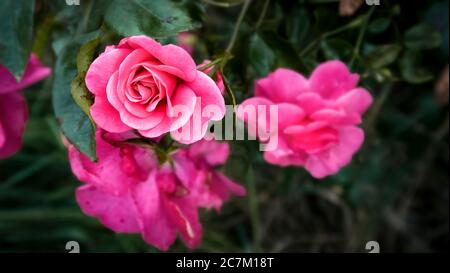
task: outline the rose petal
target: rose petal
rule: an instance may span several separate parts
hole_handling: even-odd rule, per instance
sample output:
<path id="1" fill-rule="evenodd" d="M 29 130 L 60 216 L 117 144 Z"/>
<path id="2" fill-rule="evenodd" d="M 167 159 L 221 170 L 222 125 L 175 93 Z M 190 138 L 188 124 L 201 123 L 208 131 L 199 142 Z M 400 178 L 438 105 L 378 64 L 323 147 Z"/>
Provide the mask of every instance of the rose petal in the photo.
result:
<path id="1" fill-rule="evenodd" d="M 256 81 L 255 92 L 255 96 L 259 97 L 263 97 L 268 99 L 276 103 L 286 102 L 290 102 L 294 103 L 297 96 L 302 93 L 308 91 L 308 81 L 300 74 L 295 71 L 283 68 L 278 69 L 267 77 L 263 79 Z"/>
<path id="2" fill-rule="evenodd" d="M 346 112 L 351 113 L 356 113 L 361 115 L 364 114 L 373 102 L 373 98 L 370 93 L 366 90 L 362 88 L 356 88 L 347 93 L 342 96 L 337 100 L 337 104 L 343 107 Z"/>
<path id="3" fill-rule="evenodd" d="M 107 88 L 107 96 L 108 100 L 111 104 L 120 114 L 120 118 L 124 124 L 132 128 L 140 130 L 147 130 L 152 128 L 159 124 L 163 119 L 166 114 L 165 111 L 165 105 L 159 104 L 157 108 L 146 118 L 140 118 L 128 112 L 118 97 L 117 87 L 118 79 L 118 74 L 116 71 L 111 77 L 108 83 Z"/>
<path id="4" fill-rule="evenodd" d="M 47 77 L 51 74 L 51 69 L 42 65 L 37 56 L 33 53 L 31 55 L 23 76 L 19 83 L 17 82 L 14 76 L 4 67 L 0 63 L 0 94 L 3 94 L 23 89 Z"/>
<path id="5" fill-rule="evenodd" d="M 213 140 L 202 140 L 192 144 L 189 148 L 189 154 L 193 157 L 199 159 L 204 159 L 209 165 L 214 166 L 223 164 L 227 161 L 230 152 L 229 148 L 229 144 L 225 142 L 220 142 Z"/>
<path id="6" fill-rule="evenodd" d="M 197 96 L 201 98 L 201 105 L 202 109 L 208 106 L 214 106 L 217 111 L 211 119 L 212 120 L 221 120 L 224 116 L 226 111 L 224 99 L 218 87 L 214 81 L 207 75 L 200 71 L 196 71 L 196 75 L 195 81 L 187 83 L 187 86 L 191 88 Z"/>
<path id="7" fill-rule="evenodd" d="M 317 111 L 309 117 L 312 118 L 310 119 L 317 121 L 324 121 L 330 124 L 339 125 L 356 125 L 361 123 L 362 122 L 361 117 L 353 112 L 351 113 L 347 113 L 343 111 L 339 111 L 331 109 L 324 109 L 322 110 Z"/>
<path id="8" fill-rule="evenodd" d="M 26 120 L 28 119 L 28 115 L 26 102 L 23 96 L 18 92 L 12 92 L 0 95 L 0 125 L 1 129 L 0 133 L 3 144 L 0 144 L 0 159 L 2 159 L 10 156 L 17 152 L 22 145 L 22 136 L 24 132 Z"/>
<path id="9" fill-rule="evenodd" d="M 146 242 L 155 246 L 162 250 L 167 250 L 172 243 L 176 240 L 176 226 L 169 217 L 168 212 L 164 204 L 163 197 L 158 188 L 155 178 L 155 174 L 154 172 L 149 175 L 147 181 L 137 184 L 133 192 L 133 196 L 139 215 L 139 223 L 144 239 Z"/>
<path id="10" fill-rule="evenodd" d="M 190 55 L 185 50 L 178 46 L 174 45 L 167 45 L 163 46 L 151 38 L 146 36 L 133 36 L 122 40 L 120 44 L 127 44 L 133 48 L 143 48 L 162 63 L 163 65 L 162 69 L 165 71 L 175 75 L 179 77 L 188 82 L 193 81 L 196 77 L 196 67 L 195 63 Z"/>
<path id="11" fill-rule="evenodd" d="M 180 233 L 181 237 L 185 243 L 189 248 L 193 249 L 197 247 L 201 241 L 202 235 L 202 227 L 199 221 L 198 212 L 194 202 L 187 198 L 176 198 L 170 197 L 166 199 L 166 207 L 168 211 L 169 216 L 176 225 Z"/>
<path id="12" fill-rule="evenodd" d="M 90 92 L 97 96 L 106 96 L 105 94 L 108 82 L 108 81 L 114 72 L 118 71 L 120 65 L 123 61 L 131 52 L 131 50 L 125 49 L 111 49 L 106 52 L 106 51 L 94 60 L 87 71 L 85 79 L 86 85 Z"/>
<path id="13" fill-rule="evenodd" d="M 137 219 L 136 209 L 135 208 L 134 203 L 129 194 L 122 196 L 116 196 L 103 191 L 92 185 L 86 185 L 78 188 L 76 191 L 76 199 L 83 212 L 88 215 L 99 219 L 101 223 L 115 232 L 120 233 L 135 233 L 140 231 Z"/>
<path id="14" fill-rule="evenodd" d="M 174 114 L 182 114 L 178 117 L 173 116 L 165 115 L 163 120 L 156 126 L 148 130 L 140 130 L 140 133 L 144 136 L 152 138 L 157 137 L 174 130 L 178 129 L 187 123 L 190 119 L 194 111 L 197 99 L 195 93 L 187 86 L 182 84 L 178 86 L 171 99 L 174 111 Z"/>
<path id="15" fill-rule="evenodd" d="M 120 117 L 119 113 L 109 102 L 105 97 L 100 96 L 96 96 L 94 104 L 91 106 L 90 111 L 92 117 L 96 124 L 101 128 L 109 132 L 114 133 L 122 133 L 133 129 L 123 123 Z"/>
<path id="16" fill-rule="evenodd" d="M 330 103 L 321 98 L 319 94 L 311 92 L 307 92 L 300 95 L 296 98 L 297 104 L 304 111 L 306 115 L 309 115 L 321 109 L 328 108 L 330 105 Z"/>
<path id="17" fill-rule="evenodd" d="M 309 80 L 310 87 L 310 91 L 320 94 L 322 98 L 329 99 L 336 99 L 339 97 L 355 88 L 359 80 L 359 74 L 351 74 L 346 65 L 340 61 L 328 61 L 318 66 L 313 72 Z"/>
<path id="18" fill-rule="evenodd" d="M 339 144 L 335 146 L 328 151 L 325 151 L 321 153 L 310 157 L 304 167 L 310 172 L 313 177 L 320 179 L 330 175 L 336 174 L 342 167 L 350 163 L 353 155 L 357 150 L 359 150 L 364 140 L 364 134 L 363 130 L 357 127 L 347 126 L 339 129 Z"/>
<path id="19" fill-rule="evenodd" d="M 287 142 L 284 137 L 280 134 L 278 138 L 278 141 L 276 149 L 264 152 L 264 158 L 268 163 L 284 167 L 291 166 L 302 166 L 305 164 L 307 157 L 305 153 L 301 152 L 294 152 L 288 147 Z"/>

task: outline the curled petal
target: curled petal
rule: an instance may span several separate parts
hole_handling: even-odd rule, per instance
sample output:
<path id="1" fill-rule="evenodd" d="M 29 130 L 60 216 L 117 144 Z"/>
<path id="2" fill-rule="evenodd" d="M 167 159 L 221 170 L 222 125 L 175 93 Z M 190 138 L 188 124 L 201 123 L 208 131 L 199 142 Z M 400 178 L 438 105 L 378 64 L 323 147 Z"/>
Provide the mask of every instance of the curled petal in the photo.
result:
<path id="1" fill-rule="evenodd" d="M 23 76 L 19 83 L 17 82 L 14 76 L 4 67 L 0 63 L 0 95 L 3 94 L 23 89 L 37 82 L 42 80 L 47 77 L 51 74 L 51 69 L 42 65 L 37 56 L 33 53 L 31 55 Z"/>
<path id="2" fill-rule="evenodd" d="M 300 74 L 295 71 L 283 68 L 278 69 L 267 77 L 263 79 L 256 81 L 255 92 L 255 96 L 259 97 L 263 97 L 268 99 L 276 103 L 287 102 L 295 102 L 295 98 L 302 93 L 308 91 L 308 81 Z"/>
<path id="3" fill-rule="evenodd" d="M 145 36 L 132 36 L 121 41 L 120 45 L 126 44 L 132 48 L 143 48 L 150 54 L 160 61 L 164 66 L 164 70 L 177 76 L 188 82 L 190 82 L 194 80 L 196 76 L 196 67 L 195 63 L 190 55 L 185 50 L 178 46 L 174 45 L 167 45 L 163 46 L 154 40 L 149 37 Z"/>
<path id="4" fill-rule="evenodd" d="M 317 93 L 326 99 L 336 99 L 346 93 L 355 88 L 359 80 L 359 75 L 355 74 L 351 74 L 346 65 L 339 61 L 328 61 L 318 66 L 313 72 L 309 80 L 310 87 L 310 91 Z"/>

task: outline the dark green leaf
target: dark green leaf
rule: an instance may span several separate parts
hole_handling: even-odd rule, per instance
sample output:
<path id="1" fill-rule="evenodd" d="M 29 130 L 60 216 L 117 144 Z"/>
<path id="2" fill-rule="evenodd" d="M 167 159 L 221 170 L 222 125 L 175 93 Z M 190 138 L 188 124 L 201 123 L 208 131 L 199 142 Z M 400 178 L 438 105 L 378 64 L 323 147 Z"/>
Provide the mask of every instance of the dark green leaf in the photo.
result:
<path id="1" fill-rule="evenodd" d="M 1 0 L 0 5 L 0 61 L 16 78 L 18 81 L 22 77 L 30 55 L 32 47 L 33 21 L 34 7 L 34 1 Z"/>
<path id="2" fill-rule="evenodd" d="M 408 82 L 414 84 L 419 84 L 424 83 L 433 79 L 433 74 L 424 68 L 421 63 L 421 55 L 419 51 L 408 50 L 402 57 L 400 61 L 400 67 L 403 78 Z"/>
<path id="3" fill-rule="evenodd" d="M 80 49 L 77 56 L 77 66 L 78 74 L 75 78 L 71 83 L 71 93 L 73 98 L 76 103 L 91 120 L 90 112 L 90 108 L 94 101 L 93 97 L 87 88 L 85 82 L 85 76 L 88 69 L 94 58 L 98 45 L 99 46 L 101 39 L 97 38 L 83 45 Z M 94 122 L 93 124 L 94 128 L 95 126 Z"/>
<path id="4" fill-rule="evenodd" d="M 382 45 L 376 48 L 367 56 L 366 61 L 369 66 L 374 69 L 379 69 L 384 67 L 387 66 L 395 61 L 398 57 L 400 52 L 401 52 L 402 48 L 400 45 L 394 44 L 388 44 L 386 45 Z"/>
<path id="5" fill-rule="evenodd" d="M 90 117 L 90 108 L 93 104 L 94 100 L 92 95 L 88 90 L 85 83 L 85 78 L 83 74 L 80 74 L 76 76 L 76 77 L 71 83 L 71 94 L 75 102 L 88 117 Z"/>
<path id="6" fill-rule="evenodd" d="M 125 36 L 140 35 L 144 34 L 156 38 L 162 38 L 175 35 L 180 32 L 192 29 L 196 26 L 187 14 L 179 5 L 167 0 L 114 0 L 107 10 L 105 18 L 106 22 L 120 34 Z"/>
<path id="7" fill-rule="evenodd" d="M 90 65 L 94 59 L 94 57 L 101 40 L 100 38 L 96 38 L 81 46 L 81 47 L 77 55 L 77 68 L 79 73 L 86 73 L 89 68 Z"/>
<path id="8" fill-rule="evenodd" d="M 442 37 L 438 31 L 435 28 L 428 24 L 421 24 L 415 26 L 407 31 L 405 35 L 405 44 L 407 48 L 421 50 L 432 49 L 440 46 L 442 42 Z"/>
<path id="9" fill-rule="evenodd" d="M 268 74 L 271 70 L 274 64 L 275 58 L 274 54 L 270 47 L 256 34 L 251 38 L 250 44 L 249 57 L 250 64 L 253 68 L 258 76 L 263 76 Z"/>
<path id="10" fill-rule="evenodd" d="M 346 61 L 350 60 L 353 50 L 353 46 L 348 42 L 342 39 L 327 39 L 322 41 L 320 45 L 323 52 L 327 60 L 328 59 L 339 59 L 345 61 Z"/>
<path id="11" fill-rule="evenodd" d="M 287 20 L 286 24 L 286 28 L 287 36 L 289 37 L 289 41 L 297 47 L 301 47 L 310 30 L 310 20 L 308 11 L 305 9 L 296 9 L 285 19 Z"/>
<path id="12" fill-rule="evenodd" d="M 369 24 L 368 30 L 373 33 L 381 33 L 385 31 L 389 28 L 391 20 L 388 18 L 381 17 L 376 19 Z"/>
<path id="13" fill-rule="evenodd" d="M 284 39 L 278 36 L 275 32 L 269 31 L 263 31 L 258 34 L 260 37 L 274 53 L 276 57 L 276 66 L 283 66 L 294 69 L 298 71 L 305 72 L 307 69 L 305 65 L 294 48 L 291 43 Z"/>
<path id="14" fill-rule="evenodd" d="M 85 43 L 97 38 L 98 32 L 85 35 L 66 44 L 62 49 L 56 62 L 53 89 L 53 105 L 56 116 L 60 123 L 64 134 L 73 145 L 92 160 L 96 160 L 95 145 L 95 129 L 89 118 L 74 101 L 71 93 L 72 82 L 77 74 L 77 54 L 81 46 Z M 79 65 L 84 66 L 83 61 Z"/>

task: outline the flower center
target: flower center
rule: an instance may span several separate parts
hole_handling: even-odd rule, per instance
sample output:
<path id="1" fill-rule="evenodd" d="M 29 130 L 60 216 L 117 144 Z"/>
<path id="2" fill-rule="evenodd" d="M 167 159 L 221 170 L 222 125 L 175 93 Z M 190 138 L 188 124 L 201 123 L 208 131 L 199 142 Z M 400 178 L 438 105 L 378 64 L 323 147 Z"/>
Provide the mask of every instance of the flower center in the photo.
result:
<path id="1" fill-rule="evenodd" d="M 327 149 L 331 146 L 335 145 L 338 141 L 339 137 L 339 132 L 335 129 L 327 124 L 309 124 L 294 131 L 287 134 L 289 146 L 296 151 L 303 151 L 309 154 L 313 154 Z"/>
<path id="2" fill-rule="evenodd" d="M 151 112 L 158 106 L 159 102 L 163 100 L 168 96 L 170 96 L 176 86 L 176 79 L 174 76 L 159 70 L 156 64 L 149 62 L 143 62 L 145 63 L 140 63 L 133 66 L 126 82 L 125 95 L 128 101 L 132 104 L 139 106 L 139 108 L 147 112 Z"/>

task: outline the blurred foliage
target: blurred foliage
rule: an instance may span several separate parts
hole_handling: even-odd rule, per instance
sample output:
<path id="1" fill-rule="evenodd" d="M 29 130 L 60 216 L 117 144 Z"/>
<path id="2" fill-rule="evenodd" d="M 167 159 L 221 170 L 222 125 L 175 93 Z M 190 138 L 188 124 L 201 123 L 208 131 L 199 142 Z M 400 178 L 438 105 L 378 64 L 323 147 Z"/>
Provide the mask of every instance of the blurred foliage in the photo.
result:
<path id="1" fill-rule="evenodd" d="M 254 80 L 281 66 L 294 69 L 307 75 L 322 61 L 339 58 L 361 75 L 361 83 L 375 96 L 375 103 L 365 118 L 366 143 L 351 164 L 337 175 L 321 181 L 314 180 L 302 169 L 271 166 L 265 163 L 255 141 L 232 141 L 232 157 L 223 169 L 231 177 L 248 187 L 248 197 L 227 203 L 219 214 L 214 212 L 202 213 L 201 217 L 205 232 L 203 242 L 198 251 L 219 252 L 267 251 L 272 252 L 364 252 L 365 242 L 373 240 L 379 241 L 382 252 L 424 252 L 449 251 L 448 106 L 440 107 L 433 96 L 434 83 L 448 62 L 448 1 L 404 1 L 384 0 L 380 6 L 364 5 L 351 17 L 338 16 L 338 0 L 253 0 L 242 23 L 232 51 L 233 57 L 223 70 L 238 103 L 252 94 Z M 81 72 L 77 67 L 77 55 L 82 45 L 101 38 L 94 51 L 101 52 L 106 44 L 116 43 L 121 36 L 141 33 L 160 38 L 161 43 L 176 42 L 176 32 L 192 29 L 191 33 L 196 36 L 194 47 L 196 63 L 222 56 L 228 45 L 244 0 L 184 0 L 170 1 L 138 0 L 129 1 L 81 0 L 81 6 L 69 6 L 63 1 L 40 0 L 35 3 L 34 25 L 21 22 L 28 27 L 20 34 L 33 33 L 33 49 L 54 71 L 53 77 L 24 91 L 29 105 L 30 117 L 25 137 L 25 146 L 16 156 L 0 162 L 0 251 L 23 251 L 64 252 L 65 242 L 73 240 L 80 242 L 82 252 L 154 252 L 136 235 L 117 235 L 103 227 L 96 220 L 82 214 L 74 199 L 74 190 L 80 184 L 71 173 L 58 125 L 79 149 L 93 157 L 91 138 L 93 128 L 88 117 L 76 104 L 70 92 L 72 80 Z M 0 47 L 4 52 L 4 41 L 8 41 L 7 49 L 16 45 L 29 52 L 31 46 L 1 32 Z M 21 12 L 30 1 L 7 1 L 1 3 L 15 3 L 14 11 Z M 1 30 L 7 29 L 9 19 L 5 14 L 0 21 Z M 18 67 L 8 66 L 19 76 L 22 64 L 18 60 Z M 8 65 L 8 55 L 0 53 L 0 62 Z M 172 251 L 188 251 L 180 243 Z M 52 89 L 54 96 L 56 119 L 52 107 Z"/>

